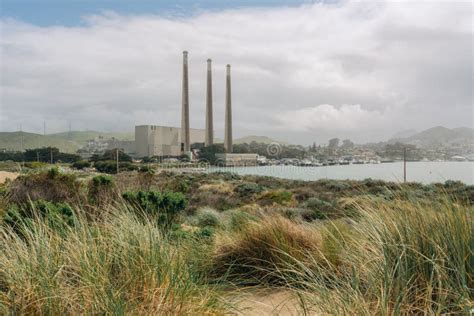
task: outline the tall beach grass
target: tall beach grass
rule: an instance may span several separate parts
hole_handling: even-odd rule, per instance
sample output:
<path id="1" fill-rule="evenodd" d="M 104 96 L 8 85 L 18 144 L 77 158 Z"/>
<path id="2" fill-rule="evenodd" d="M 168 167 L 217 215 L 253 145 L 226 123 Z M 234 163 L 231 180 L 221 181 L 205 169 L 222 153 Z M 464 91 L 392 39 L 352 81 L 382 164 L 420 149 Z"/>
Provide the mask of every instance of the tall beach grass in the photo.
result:
<path id="1" fill-rule="evenodd" d="M 448 198 L 441 202 L 425 203 L 396 199 L 391 201 L 367 198 L 358 201 L 356 206 L 358 213 L 355 219 L 343 219 L 328 221 L 318 225 L 303 225 L 273 216 L 253 224 L 233 235 L 222 235 L 214 257 L 216 269 L 226 269 L 228 278 L 238 284 L 258 283 L 276 287 L 284 286 L 294 290 L 299 297 L 301 312 L 330 314 L 355 315 L 457 314 L 466 314 L 473 308 L 474 284 L 474 211 L 472 207 L 460 204 Z"/>
<path id="2" fill-rule="evenodd" d="M 101 222 L 87 222 L 79 211 L 75 225 L 71 226 L 63 225 L 61 229 L 51 227 L 45 221 L 38 218 L 22 227 L 22 234 L 18 234 L 11 228 L 4 226 L 0 227 L 0 304 L 2 314 L 14 313 L 23 314 L 151 314 L 213 314 L 222 312 L 224 308 L 212 287 L 203 282 L 203 276 L 193 263 L 199 255 L 199 243 L 189 239 L 184 243 L 172 240 L 153 223 L 138 218 L 125 208 L 112 210 Z"/>

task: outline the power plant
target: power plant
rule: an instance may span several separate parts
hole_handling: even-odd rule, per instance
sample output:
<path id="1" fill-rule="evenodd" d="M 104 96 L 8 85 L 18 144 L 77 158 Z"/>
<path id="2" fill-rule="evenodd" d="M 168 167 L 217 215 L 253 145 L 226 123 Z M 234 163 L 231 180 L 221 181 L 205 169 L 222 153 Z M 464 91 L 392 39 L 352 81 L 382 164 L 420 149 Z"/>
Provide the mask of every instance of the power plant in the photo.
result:
<path id="1" fill-rule="evenodd" d="M 182 155 L 188 155 L 192 160 L 191 144 L 196 143 L 204 143 L 206 147 L 214 144 L 213 105 L 212 72 L 212 60 L 208 58 L 207 63 L 205 125 L 205 129 L 190 129 L 190 122 L 189 78 L 188 69 L 188 52 L 183 50 L 182 81 L 182 98 L 181 121 L 181 127 L 160 126 L 152 125 L 143 125 L 135 126 L 135 156 L 140 157 L 160 156 L 175 157 Z M 251 164 L 256 161 L 257 154 L 233 154 L 232 113 L 231 74 L 231 66 L 226 64 L 225 119 L 224 144 L 225 154 L 220 154 L 218 158 L 223 165 L 232 165 Z"/>

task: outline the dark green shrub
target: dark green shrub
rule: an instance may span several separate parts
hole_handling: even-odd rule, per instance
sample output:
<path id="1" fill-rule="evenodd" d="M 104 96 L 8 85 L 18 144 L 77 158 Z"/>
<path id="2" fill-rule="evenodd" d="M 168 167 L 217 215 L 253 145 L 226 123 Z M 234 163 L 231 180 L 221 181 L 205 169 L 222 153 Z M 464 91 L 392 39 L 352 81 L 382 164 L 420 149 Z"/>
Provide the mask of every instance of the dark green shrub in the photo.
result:
<path id="1" fill-rule="evenodd" d="M 81 170 L 85 168 L 89 168 L 91 165 L 92 164 L 88 161 L 84 160 L 80 160 L 80 161 L 75 162 L 70 166 L 75 169 Z"/>
<path id="2" fill-rule="evenodd" d="M 350 185 L 347 183 L 343 181 L 337 180 L 327 180 L 326 184 L 325 182 L 325 187 L 330 190 L 338 192 L 346 190 L 350 188 Z"/>
<path id="3" fill-rule="evenodd" d="M 75 201 L 80 197 L 82 184 L 74 174 L 67 174 L 61 173 L 57 168 L 53 168 L 49 171 L 35 174 L 23 175 L 12 181 L 10 188 L 11 196 L 11 202 L 19 204 L 25 204 L 30 201 L 43 200 L 54 202 L 70 202 Z"/>
<path id="4" fill-rule="evenodd" d="M 112 197 L 115 185 L 114 184 L 114 180 L 112 176 L 106 175 L 99 175 L 94 177 L 93 177 L 89 185 L 89 199 L 92 203 L 96 203 L 98 205 L 103 205 L 109 203 Z"/>
<path id="5" fill-rule="evenodd" d="M 195 232 L 196 237 L 204 239 L 211 239 L 214 235 L 215 231 L 213 227 L 207 226 L 202 228 L 201 228 Z"/>
<path id="6" fill-rule="evenodd" d="M 117 172 L 117 165 L 116 161 L 109 160 L 107 161 L 98 161 L 94 163 L 94 167 L 95 167 L 97 171 L 105 173 L 114 174 Z M 131 171 L 138 170 L 137 166 L 130 162 L 119 162 L 119 171 Z"/>
<path id="7" fill-rule="evenodd" d="M 444 184 L 445 189 L 446 188 L 451 188 L 462 187 L 466 186 L 460 181 L 456 180 L 446 180 Z"/>
<path id="8" fill-rule="evenodd" d="M 258 219 L 257 218 L 249 213 L 238 210 L 231 210 L 226 212 L 226 214 L 229 218 L 228 223 L 229 229 L 235 231 L 240 231 L 244 229 L 249 223 L 254 222 Z"/>
<path id="9" fill-rule="evenodd" d="M 238 174 L 230 172 L 220 171 L 216 172 L 213 173 L 219 177 L 217 178 L 222 178 L 222 179 L 227 181 L 234 180 L 239 180 L 242 178 Z"/>
<path id="10" fill-rule="evenodd" d="M 54 179 L 57 178 L 60 173 L 58 167 L 52 167 L 52 168 L 48 170 L 47 174 L 50 179 Z"/>
<path id="11" fill-rule="evenodd" d="M 261 185 L 254 183 L 249 182 L 245 182 L 238 185 L 234 188 L 234 192 L 238 193 L 240 197 L 242 197 L 247 198 L 252 196 L 253 195 L 261 193 L 264 189 Z"/>
<path id="12" fill-rule="evenodd" d="M 152 183 L 153 185 L 153 181 L 155 174 L 155 170 L 149 166 L 145 165 L 140 167 L 138 176 L 138 180 L 140 184 L 140 188 L 147 190 L 150 190 Z"/>
<path id="13" fill-rule="evenodd" d="M 190 188 L 190 184 L 189 180 L 185 179 L 178 179 L 178 180 L 174 182 L 172 186 L 172 190 L 177 192 L 186 193 L 188 192 Z"/>
<path id="14" fill-rule="evenodd" d="M 265 205 L 269 205 L 274 203 L 282 205 L 284 205 L 291 201 L 292 201 L 292 193 L 288 191 L 284 190 L 276 190 L 272 191 L 264 192 L 260 197 L 260 204 Z"/>
<path id="15" fill-rule="evenodd" d="M 44 168 L 49 165 L 43 162 L 39 162 L 35 161 L 33 162 L 29 162 L 25 163 L 25 168 L 38 169 Z"/>
<path id="16" fill-rule="evenodd" d="M 139 169 L 138 166 L 137 166 L 130 162 L 120 162 L 119 165 L 119 170 L 122 171 L 134 171 Z"/>
<path id="17" fill-rule="evenodd" d="M 145 166 L 140 166 L 138 170 L 141 173 L 146 173 L 155 174 L 155 170 L 151 167 L 147 165 L 143 165 Z"/>
<path id="18" fill-rule="evenodd" d="M 113 186 L 114 182 L 112 177 L 110 176 L 104 175 L 100 175 L 92 178 L 92 183 L 94 187 L 98 187 L 100 186 L 105 187 L 109 187 Z"/>
<path id="19" fill-rule="evenodd" d="M 137 192 L 126 192 L 123 194 L 123 198 L 134 207 L 152 217 L 157 219 L 158 223 L 169 228 L 172 224 L 176 222 L 179 213 L 185 209 L 187 205 L 187 201 L 183 193 L 166 191 L 165 192 L 147 191 L 139 191 Z"/>
<path id="20" fill-rule="evenodd" d="M 74 213 L 71 207 L 66 203 L 55 203 L 39 200 L 34 202 L 25 204 L 12 204 L 7 210 L 3 219 L 3 224 L 7 225 L 13 228 L 17 233 L 21 233 L 23 226 L 28 226 L 34 218 L 45 220 L 52 228 L 61 228 L 65 225 L 74 226 Z"/>
<path id="21" fill-rule="evenodd" d="M 329 217 L 335 213 L 336 209 L 332 203 L 316 198 L 310 198 L 303 204 L 307 209 L 301 213 L 302 218 L 307 221 L 311 221 L 319 219 L 325 219 Z"/>

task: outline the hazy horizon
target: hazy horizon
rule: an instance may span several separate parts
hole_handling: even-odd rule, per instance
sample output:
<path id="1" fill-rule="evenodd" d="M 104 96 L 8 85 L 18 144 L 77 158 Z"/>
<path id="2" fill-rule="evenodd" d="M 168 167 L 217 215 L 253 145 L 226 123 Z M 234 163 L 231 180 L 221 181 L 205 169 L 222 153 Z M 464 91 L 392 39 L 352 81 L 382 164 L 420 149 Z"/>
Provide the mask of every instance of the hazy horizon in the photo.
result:
<path id="1" fill-rule="evenodd" d="M 42 1 L 44 13 L 40 13 L 39 6 L 23 9 L 13 1 L 2 1 L 1 30 L 1 84 L 0 131 L 25 131 L 43 134 L 43 122 L 47 120 L 47 133 L 68 131 L 70 122 L 73 130 L 95 130 L 103 132 L 132 132 L 135 125 L 149 124 L 179 126 L 181 118 L 181 72 L 182 50 L 189 50 L 191 128 L 204 128 L 206 59 L 213 59 L 214 121 L 217 137 L 223 138 L 224 98 L 224 69 L 227 62 L 232 65 L 234 136 L 261 135 L 296 144 L 320 143 L 332 137 L 348 138 L 358 143 L 386 140 L 399 132 L 412 129 L 419 131 L 436 126 L 473 128 L 474 116 L 472 100 L 473 71 L 472 4 L 468 2 L 436 2 L 282 1 L 229 1 L 225 5 L 215 1 L 179 1 L 179 5 L 168 4 L 137 3 L 98 1 L 100 5 L 84 4 L 69 9 L 52 1 Z"/>

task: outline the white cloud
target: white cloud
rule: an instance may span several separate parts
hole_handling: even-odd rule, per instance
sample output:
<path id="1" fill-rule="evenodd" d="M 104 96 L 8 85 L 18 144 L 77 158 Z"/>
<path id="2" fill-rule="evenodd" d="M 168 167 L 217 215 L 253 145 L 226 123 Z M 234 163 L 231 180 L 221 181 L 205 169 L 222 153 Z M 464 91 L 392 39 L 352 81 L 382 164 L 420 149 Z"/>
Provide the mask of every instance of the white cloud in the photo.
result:
<path id="1" fill-rule="evenodd" d="M 218 134 L 222 133 L 224 109 L 224 65 L 231 62 L 233 74 L 234 134 L 238 136 L 249 134 L 265 134 L 294 142 L 311 142 L 320 135 L 351 130 L 351 137 L 362 140 L 384 139 L 398 129 L 427 127 L 443 124 L 449 126 L 472 125 L 472 7 L 470 3 L 382 2 L 347 1 L 335 4 L 315 4 L 292 8 L 241 9 L 202 13 L 188 17 L 140 16 L 124 16 L 111 13 L 87 17 L 85 26 L 69 27 L 40 27 L 12 20 L 2 20 L 1 25 L 1 130 L 16 130 L 22 123 L 24 130 L 41 131 L 43 118 L 47 118 L 49 131 L 65 129 L 70 119 L 74 128 L 91 128 L 105 130 L 133 130 L 133 125 L 147 123 L 176 125 L 180 124 L 181 50 L 190 51 L 191 123 L 193 127 L 204 127 L 205 81 L 205 60 L 210 57 L 214 60 L 215 124 Z M 301 135 L 297 129 L 311 130 L 321 132 Z"/>
<path id="2" fill-rule="evenodd" d="M 338 108 L 332 105 L 326 104 L 290 111 L 284 111 L 275 115 L 276 120 L 280 122 L 279 128 L 286 130 L 303 131 L 311 131 L 320 129 L 337 132 L 342 131 L 355 131 L 360 129 L 364 126 L 369 126 L 378 128 L 384 125 L 386 119 L 382 114 L 377 111 L 363 110 L 360 105 L 344 105 Z"/>

